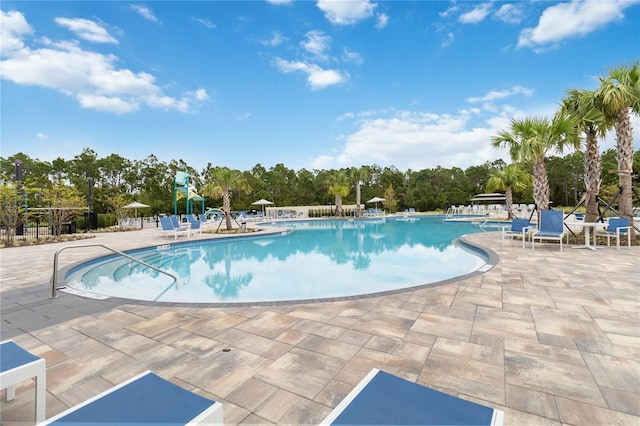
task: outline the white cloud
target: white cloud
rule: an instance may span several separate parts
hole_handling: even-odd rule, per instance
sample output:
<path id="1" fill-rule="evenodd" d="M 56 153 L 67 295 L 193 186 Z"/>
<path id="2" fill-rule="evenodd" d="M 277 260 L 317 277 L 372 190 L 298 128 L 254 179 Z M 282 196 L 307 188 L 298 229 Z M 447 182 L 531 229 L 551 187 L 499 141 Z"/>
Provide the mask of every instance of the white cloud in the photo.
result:
<path id="1" fill-rule="evenodd" d="M 458 19 L 460 23 L 467 24 L 471 24 L 480 22 L 486 18 L 489 13 L 493 3 L 482 3 L 484 4 L 477 5 L 474 9 L 470 11 L 460 15 Z"/>
<path id="2" fill-rule="evenodd" d="M 279 58 L 275 58 L 274 64 L 281 72 L 288 73 L 299 71 L 305 73 L 307 76 L 307 82 L 313 91 L 326 88 L 332 86 L 342 84 L 348 81 L 349 77 L 347 73 L 331 69 L 324 69 L 317 65 L 301 61 L 289 61 Z"/>
<path id="3" fill-rule="evenodd" d="M 517 47 L 535 47 L 557 43 L 568 38 L 583 36 L 592 32 L 614 21 L 624 19 L 623 10 L 640 0 L 591 1 L 575 0 L 568 3 L 560 3 L 546 9 L 542 14 L 536 27 L 524 29 L 520 35 Z"/>
<path id="4" fill-rule="evenodd" d="M 380 29 L 384 28 L 388 25 L 389 17 L 387 14 L 382 13 L 377 15 L 377 21 L 375 27 L 375 28 Z"/>
<path id="5" fill-rule="evenodd" d="M 45 140 L 43 139 L 48 139 L 48 135 L 45 134 L 40 132 L 41 133 L 37 133 L 36 138 L 38 139 Z"/>
<path id="6" fill-rule="evenodd" d="M 445 35 L 447 36 L 442 40 L 441 45 L 441 47 L 449 47 L 453 42 L 455 38 L 455 36 L 453 32 L 449 32 Z"/>
<path id="7" fill-rule="evenodd" d="M 507 23 L 514 24 L 518 24 L 521 22 L 523 13 L 522 9 L 519 5 L 509 4 L 503 4 L 494 15 L 500 21 Z"/>
<path id="8" fill-rule="evenodd" d="M 283 36 L 280 32 L 276 31 L 273 31 L 271 38 L 267 40 L 263 40 L 259 43 L 265 46 L 270 46 L 275 47 L 288 40 L 287 38 Z"/>
<path id="9" fill-rule="evenodd" d="M 157 22 L 158 20 L 150 9 L 144 6 L 136 5 L 130 5 L 130 8 L 139 14 L 144 18 L 148 20 L 153 22 Z"/>
<path id="10" fill-rule="evenodd" d="M 186 94 L 179 99 L 165 95 L 160 87 L 156 84 L 154 75 L 144 72 L 136 72 L 115 66 L 120 61 L 115 55 L 103 54 L 84 50 L 75 42 L 64 41 L 55 43 L 45 37 L 40 40 L 42 47 L 34 48 L 25 45 L 23 38 L 28 32 L 24 25 L 17 25 L 24 17 L 11 16 L 10 25 L 2 27 L 2 37 L 5 44 L 5 35 L 13 48 L 3 52 L 2 69 L 2 78 L 20 85 L 31 85 L 52 89 L 75 99 L 82 107 L 121 114 L 138 110 L 143 104 L 148 107 L 189 112 L 197 103 L 208 99 L 205 89 L 201 89 Z M 7 17 L 3 13 L 3 24 Z"/>
<path id="11" fill-rule="evenodd" d="M 71 31 L 81 38 L 88 41 L 99 43 L 108 43 L 117 44 L 118 42 L 115 38 L 110 35 L 107 30 L 97 23 L 90 20 L 79 18 L 73 19 L 60 17 L 55 19 L 55 22 Z"/>
<path id="12" fill-rule="evenodd" d="M 365 19 L 371 18 L 377 5 L 378 4 L 372 3 L 368 0 L 354 0 L 346 1 L 324 0 L 318 0 L 317 7 L 324 13 L 326 18 L 333 24 L 338 25 L 353 25 Z"/>
<path id="13" fill-rule="evenodd" d="M 275 5 L 287 5 L 292 4 L 293 0 L 267 0 L 267 2 L 272 4 Z"/>
<path id="14" fill-rule="evenodd" d="M 300 44 L 304 50 L 312 54 L 316 59 L 321 60 L 327 60 L 328 58 L 325 52 L 330 48 L 331 37 L 327 35 L 321 31 L 317 30 L 310 30 L 305 35 L 305 39 Z"/>
<path id="15" fill-rule="evenodd" d="M 193 18 L 196 22 L 200 23 L 206 27 L 210 29 L 213 29 L 217 26 L 209 20 L 208 19 L 200 18 Z"/>
<path id="16" fill-rule="evenodd" d="M 379 111 L 348 112 L 336 119 L 342 122 L 352 121 L 356 130 L 339 138 L 345 143 L 332 155 L 323 154 L 309 162 L 315 168 L 334 168 L 347 167 L 360 164 L 376 164 L 383 167 L 392 165 L 401 170 L 432 168 L 439 166 L 464 168 L 501 158 L 508 162 L 508 152 L 502 152 L 491 147 L 490 140 L 497 132 L 508 127 L 512 117 L 518 117 L 524 114 L 510 105 L 500 105 L 493 113 L 474 107 L 460 110 L 453 114 L 439 114 L 415 111 L 401 111 L 390 109 Z"/>
<path id="17" fill-rule="evenodd" d="M 475 97 L 467 98 L 467 101 L 471 103 L 489 102 L 508 97 L 521 94 L 526 96 L 530 96 L 534 91 L 530 89 L 520 86 L 515 86 L 509 89 L 500 91 L 491 91 L 481 97 Z"/>
<path id="18" fill-rule="evenodd" d="M 32 34 L 33 30 L 24 17 L 20 12 L 14 11 L 5 12 L 0 10 L 0 53 L 2 57 L 9 56 L 15 52 L 21 51 L 24 47 L 23 38 L 28 35 Z"/>
<path id="19" fill-rule="evenodd" d="M 363 59 L 361 55 L 359 53 L 351 51 L 347 48 L 345 48 L 347 47 L 343 48 L 342 59 L 345 62 L 349 62 L 354 63 L 359 65 L 363 63 Z"/>

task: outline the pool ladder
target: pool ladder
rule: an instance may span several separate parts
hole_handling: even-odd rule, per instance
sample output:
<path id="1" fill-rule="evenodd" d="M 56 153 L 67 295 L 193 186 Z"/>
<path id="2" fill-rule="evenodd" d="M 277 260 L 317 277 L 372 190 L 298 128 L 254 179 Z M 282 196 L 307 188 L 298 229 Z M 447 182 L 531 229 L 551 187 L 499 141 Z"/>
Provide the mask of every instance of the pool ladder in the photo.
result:
<path id="1" fill-rule="evenodd" d="M 147 267 L 172 278 L 176 284 L 178 280 L 176 276 L 147 263 L 141 260 L 114 249 L 102 244 L 96 243 L 97 244 L 72 245 L 63 247 L 56 251 L 54 256 L 53 267 L 52 286 L 51 299 L 56 298 L 58 277 L 58 262 L 59 254 L 66 249 L 75 248 L 97 247 L 101 247 Z"/>

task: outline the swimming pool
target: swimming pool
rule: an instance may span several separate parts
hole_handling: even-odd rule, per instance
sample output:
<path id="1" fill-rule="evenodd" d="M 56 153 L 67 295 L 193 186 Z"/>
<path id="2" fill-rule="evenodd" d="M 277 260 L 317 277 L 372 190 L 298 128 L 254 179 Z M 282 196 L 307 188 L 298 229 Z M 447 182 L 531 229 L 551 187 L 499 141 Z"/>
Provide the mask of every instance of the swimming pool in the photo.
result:
<path id="1" fill-rule="evenodd" d="M 487 262 L 481 253 L 465 248 L 457 239 L 461 235 L 482 231 L 471 224 L 457 223 L 442 223 L 440 216 L 354 220 L 324 220 L 289 222 L 282 224 L 293 231 L 275 235 L 242 237 L 231 240 L 204 240 L 168 244 L 127 252 L 143 261 L 175 275 L 178 281 L 120 256 L 107 256 L 71 268 L 65 276 L 66 285 L 72 289 L 98 295 L 148 301 L 191 303 L 250 303 L 338 298 L 390 291 L 434 283 L 476 271 Z"/>

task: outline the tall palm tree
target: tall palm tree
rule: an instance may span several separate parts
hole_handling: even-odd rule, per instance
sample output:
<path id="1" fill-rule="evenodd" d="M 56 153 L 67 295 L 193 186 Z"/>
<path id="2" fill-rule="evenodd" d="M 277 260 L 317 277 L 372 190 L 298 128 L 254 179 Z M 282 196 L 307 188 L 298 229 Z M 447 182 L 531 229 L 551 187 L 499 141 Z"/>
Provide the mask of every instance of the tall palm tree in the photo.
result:
<path id="1" fill-rule="evenodd" d="M 500 131 L 496 136 L 492 137 L 492 145 L 497 148 L 502 147 L 508 147 L 512 159 L 516 162 L 529 163 L 533 164 L 534 171 L 533 192 L 534 200 L 539 211 L 549 208 L 549 187 L 548 178 L 545 167 L 545 159 L 548 153 L 553 150 L 560 152 L 568 145 L 579 148 L 579 140 L 577 128 L 574 120 L 567 114 L 558 111 L 551 122 L 546 118 L 538 117 L 528 117 L 524 119 L 512 119 L 510 131 Z"/>
<path id="2" fill-rule="evenodd" d="M 601 165 L 598 138 L 605 138 L 608 129 L 612 123 L 601 110 L 601 99 L 595 91 L 572 89 L 567 92 L 568 96 L 563 99 L 562 109 L 576 119 L 580 129 L 585 135 L 585 168 L 584 179 L 586 191 L 583 197 L 586 210 L 585 221 L 590 222 L 595 221 L 598 215 L 598 198 L 602 181 L 601 174 Z"/>
<path id="3" fill-rule="evenodd" d="M 627 217 L 631 222 L 631 231 L 634 235 L 633 218 L 632 168 L 633 156 L 633 137 L 630 117 L 631 113 L 640 114 L 640 66 L 637 62 L 630 66 L 622 66 L 612 69 L 607 78 L 601 78 L 600 86 L 596 91 L 598 95 L 602 97 L 602 110 L 606 116 L 615 120 L 615 125 L 617 144 L 617 152 L 619 184 L 621 191 L 619 205 L 621 217 Z"/>
<path id="4" fill-rule="evenodd" d="M 208 197 L 218 198 L 222 198 L 223 202 L 222 209 L 225 215 L 227 231 L 232 229 L 230 199 L 232 191 L 241 191 L 247 193 L 251 193 L 251 189 L 247 182 L 239 171 L 230 169 L 226 167 L 219 167 L 210 170 L 208 181 L 202 189 L 203 194 Z"/>
<path id="5" fill-rule="evenodd" d="M 369 175 L 368 170 L 364 167 L 355 168 L 355 167 L 350 169 L 350 176 L 351 180 L 356 182 L 356 217 L 361 217 L 361 185 L 369 179 Z"/>
<path id="6" fill-rule="evenodd" d="M 508 219 L 513 219 L 513 190 L 522 190 L 526 188 L 531 181 L 530 175 L 517 163 L 512 163 L 499 170 L 494 170 L 490 175 L 487 184 L 487 192 L 501 191 L 505 191 L 505 195 L 508 214 Z"/>
<path id="7" fill-rule="evenodd" d="M 344 215 L 342 204 L 342 198 L 347 196 L 349 194 L 350 188 L 349 180 L 346 174 L 342 171 L 338 171 L 331 174 L 328 179 L 328 190 L 329 194 L 335 196 L 335 202 L 336 208 L 335 215 L 336 217 Z"/>

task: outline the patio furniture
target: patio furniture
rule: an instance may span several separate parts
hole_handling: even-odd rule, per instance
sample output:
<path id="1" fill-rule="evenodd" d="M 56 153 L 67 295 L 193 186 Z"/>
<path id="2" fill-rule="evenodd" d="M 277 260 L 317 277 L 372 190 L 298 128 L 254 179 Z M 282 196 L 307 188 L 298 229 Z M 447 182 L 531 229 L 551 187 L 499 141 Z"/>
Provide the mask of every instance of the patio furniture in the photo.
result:
<path id="1" fill-rule="evenodd" d="M 223 408 L 222 404 L 203 397 L 174 384 L 162 378 L 150 371 L 146 371 L 76 406 L 71 408 L 48 420 L 43 424 L 150 424 L 163 425 L 174 424 L 223 424 Z"/>
<path id="2" fill-rule="evenodd" d="M 564 212 L 561 210 L 542 210 L 540 213 L 540 217 L 539 230 L 531 235 L 532 247 L 535 251 L 535 240 L 558 240 L 560 244 L 560 251 L 563 252 L 562 240 L 565 235 L 564 216 Z"/>
<path id="3" fill-rule="evenodd" d="M 403 379 L 374 368 L 320 424 L 325 425 L 357 424 L 378 425 L 501 425 L 504 421 L 504 412 L 431 389 Z"/>
<path id="4" fill-rule="evenodd" d="M 627 239 L 627 246 L 630 247 L 631 245 L 631 232 L 630 234 L 631 228 L 628 218 L 609 218 L 607 226 L 604 231 L 604 234 L 607 238 L 607 245 L 610 246 L 612 237 L 616 238 L 616 245 L 617 249 L 620 249 L 620 241 L 622 237 L 626 235 Z"/>
<path id="5" fill-rule="evenodd" d="M 159 219 L 161 227 L 161 231 L 163 235 L 167 236 L 168 234 L 173 236 L 176 241 L 179 235 L 184 235 L 189 236 L 189 229 L 185 227 L 175 227 L 170 217 L 160 217 Z"/>
<path id="6" fill-rule="evenodd" d="M 512 239 L 517 236 L 522 239 L 522 246 L 524 249 L 527 236 L 529 235 L 529 231 L 535 229 L 535 226 L 530 223 L 529 219 L 524 219 L 514 218 L 510 226 L 506 226 L 502 227 L 502 239 Z"/>
<path id="7" fill-rule="evenodd" d="M 6 400 L 9 401 L 15 399 L 15 386 L 20 383 L 30 379 L 34 377 L 36 383 L 35 394 L 35 422 L 38 423 L 45 420 L 46 405 L 46 363 L 44 359 L 36 356 L 27 351 L 11 340 L 0 343 L 0 385 L 2 389 L 6 389 Z"/>

